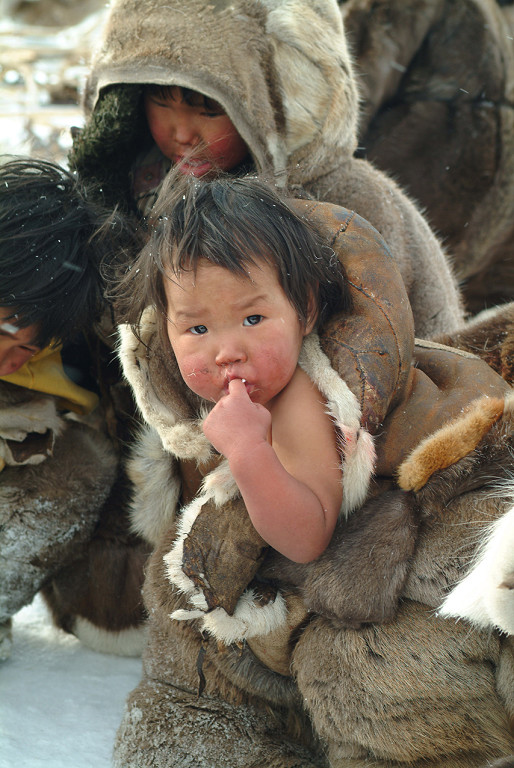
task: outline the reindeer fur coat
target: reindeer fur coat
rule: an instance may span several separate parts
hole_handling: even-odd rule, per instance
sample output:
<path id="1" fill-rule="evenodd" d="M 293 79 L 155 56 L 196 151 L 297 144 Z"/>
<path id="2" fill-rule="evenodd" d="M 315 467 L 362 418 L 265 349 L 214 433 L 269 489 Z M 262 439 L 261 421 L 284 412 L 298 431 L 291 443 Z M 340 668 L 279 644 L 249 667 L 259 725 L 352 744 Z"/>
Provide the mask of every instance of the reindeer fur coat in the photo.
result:
<path id="1" fill-rule="evenodd" d="M 140 655 L 145 640 L 144 615 L 140 594 L 143 565 L 150 549 L 130 533 L 127 517 L 127 482 L 121 466 L 118 443 L 108 431 L 105 410 L 99 405 L 89 415 L 78 415 L 69 409 L 80 401 L 64 400 L 63 395 L 92 395 L 66 379 L 54 356 L 47 367 L 48 358 L 39 353 L 19 371 L 0 380 L 0 659 L 8 657 L 11 646 L 11 617 L 42 590 L 58 626 L 74 634 L 93 649 L 128 655 Z"/>
<path id="2" fill-rule="evenodd" d="M 513 104 L 514 72 L 514 15 L 511 3 L 485 0 L 341 0 L 340 5 L 350 49 L 354 57 L 362 101 L 359 129 L 359 154 L 394 177 L 418 201 L 430 223 L 449 250 L 469 309 L 476 311 L 514 296 L 514 270 L 511 263 L 514 240 L 514 116 Z"/>

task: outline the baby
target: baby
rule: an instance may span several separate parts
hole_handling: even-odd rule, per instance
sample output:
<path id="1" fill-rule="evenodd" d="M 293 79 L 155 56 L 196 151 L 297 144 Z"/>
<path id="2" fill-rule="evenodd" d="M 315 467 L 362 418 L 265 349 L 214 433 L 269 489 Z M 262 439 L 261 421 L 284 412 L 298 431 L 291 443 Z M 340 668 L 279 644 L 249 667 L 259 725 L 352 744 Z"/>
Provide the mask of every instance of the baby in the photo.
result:
<path id="1" fill-rule="evenodd" d="M 217 451 L 225 456 L 255 529 L 267 543 L 293 561 L 308 562 L 320 556 L 331 537 L 342 503 L 341 463 L 334 426 L 327 413 L 325 399 L 298 363 L 303 339 L 329 316 L 349 309 L 349 296 L 342 269 L 332 250 L 322 244 L 316 233 L 282 201 L 271 188 L 254 178 L 220 178 L 199 183 L 184 178 L 182 185 L 170 176 L 154 214 L 160 217 L 152 237 L 124 282 L 128 312 L 126 319 L 137 329 L 144 308 L 153 304 L 163 315 L 162 342 L 170 345 L 185 383 L 205 403 L 215 403 L 203 423 L 203 432 Z"/>

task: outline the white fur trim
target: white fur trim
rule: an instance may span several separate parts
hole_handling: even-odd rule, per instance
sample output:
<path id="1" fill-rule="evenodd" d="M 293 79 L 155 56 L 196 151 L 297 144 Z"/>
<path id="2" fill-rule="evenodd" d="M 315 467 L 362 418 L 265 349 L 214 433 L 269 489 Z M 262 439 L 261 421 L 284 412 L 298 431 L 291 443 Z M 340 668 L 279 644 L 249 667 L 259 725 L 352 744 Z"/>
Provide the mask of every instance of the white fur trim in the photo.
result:
<path id="1" fill-rule="evenodd" d="M 228 615 L 223 608 L 217 608 L 207 613 L 200 610 L 176 610 L 169 617 L 175 620 L 190 620 L 203 617 L 202 629 L 218 640 L 228 645 L 258 636 L 266 635 L 284 625 L 287 619 L 287 606 L 282 594 L 277 592 L 276 599 L 263 606 L 255 602 L 256 592 L 250 588 L 244 592 L 238 601 L 233 616 Z"/>
<path id="2" fill-rule="evenodd" d="M 164 451 L 158 432 L 149 427 L 141 430 L 126 465 L 128 475 L 133 487 L 133 492 L 130 508 L 131 530 L 144 538 L 154 546 L 157 546 L 161 536 L 169 527 L 174 520 L 181 488 L 181 483 L 175 462 L 172 456 Z"/>
<path id="3" fill-rule="evenodd" d="M 177 416 L 160 399 L 154 390 L 149 370 L 146 344 L 156 332 L 155 308 L 149 307 L 144 312 L 141 324 L 141 341 L 137 338 L 128 325 L 120 325 L 118 329 L 119 339 L 118 353 L 124 375 L 131 386 L 137 404 L 145 421 L 159 433 L 164 449 L 181 459 L 196 459 L 200 462 L 207 461 L 212 454 L 212 447 L 201 430 L 201 420 L 177 421 Z"/>
<path id="4" fill-rule="evenodd" d="M 134 627 L 116 632 L 99 628 L 83 617 L 76 617 L 73 628 L 73 634 L 87 647 L 95 651 L 108 654 L 131 657 L 141 656 L 147 641 L 147 626 Z"/>
<path id="5" fill-rule="evenodd" d="M 275 70 L 279 78 L 286 121 L 288 156 L 317 139 L 319 145 L 315 148 L 323 157 L 319 136 L 332 147 L 344 147 L 353 151 L 356 133 L 358 96 L 344 32 L 342 14 L 335 0 L 327 0 L 321 5 L 313 0 L 310 6 L 299 0 L 278 3 L 274 0 L 260 0 L 268 9 L 266 33 L 274 52 Z M 346 70 L 348 77 L 341 77 L 342 70 Z M 295 73 L 294 79 L 289 76 L 290 71 Z"/>
<path id="6" fill-rule="evenodd" d="M 283 624 L 287 617 L 285 602 L 281 595 L 263 607 L 254 601 L 255 594 L 253 590 L 246 590 L 239 599 L 232 617 L 222 608 L 217 608 L 208 612 L 208 606 L 203 593 L 182 570 L 184 542 L 203 506 L 207 501 L 212 500 L 218 507 L 223 505 L 227 500 L 236 496 L 239 492 L 230 472 L 228 462 L 224 461 L 218 467 L 206 476 L 201 493 L 183 510 L 179 524 L 177 537 L 171 550 L 164 557 L 168 579 L 181 593 L 187 596 L 193 610 L 177 610 L 169 616 L 174 620 L 191 620 L 203 617 L 202 628 L 222 642 L 228 644 L 241 641 L 249 637 L 266 634 Z"/>
<path id="7" fill-rule="evenodd" d="M 495 628 L 514 635 L 514 588 L 508 586 L 506 582 L 512 583 L 514 579 L 514 506 L 500 518 L 493 523 L 490 527 L 487 539 L 478 554 L 475 563 L 468 574 L 448 595 L 438 612 L 440 616 L 466 619 L 479 628 Z"/>
<path id="8" fill-rule="evenodd" d="M 208 474 L 204 480 L 201 492 L 183 510 L 179 522 L 176 539 L 172 548 L 163 558 L 166 565 L 168 579 L 180 592 L 188 596 L 188 600 L 194 608 L 206 611 L 208 607 L 204 595 L 182 570 L 183 558 L 183 545 L 186 538 L 189 534 L 196 519 L 200 513 L 204 504 L 211 500 L 219 507 L 231 498 L 235 497 L 239 492 L 228 466 L 228 462 L 224 460 L 218 467 Z"/>
<path id="9" fill-rule="evenodd" d="M 366 497 L 376 458 L 373 438 L 361 425 L 361 411 L 356 397 L 344 381 L 332 368 L 329 360 L 320 347 L 319 338 L 316 334 L 310 334 L 304 341 L 299 362 L 301 366 L 318 388 L 327 401 L 327 411 L 342 435 L 343 443 L 340 447 L 343 455 L 342 472 L 343 497 L 341 511 L 346 516 L 363 503 Z"/>
<path id="10" fill-rule="evenodd" d="M 287 605 L 282 595 L 278 591 L 275 600 L 270 602 L 266 605 L 262 606 L 255 602 L 255 592 L 251 590 L 246 590 L 238 601 L 233 616 L 229 616 L 223 609 L 218 608 L 206 614 L 201 627 L 210 634 L 228 645 L 232 643 L 258 636 L 266 635 L 284 625 L 287 620 Z"/>

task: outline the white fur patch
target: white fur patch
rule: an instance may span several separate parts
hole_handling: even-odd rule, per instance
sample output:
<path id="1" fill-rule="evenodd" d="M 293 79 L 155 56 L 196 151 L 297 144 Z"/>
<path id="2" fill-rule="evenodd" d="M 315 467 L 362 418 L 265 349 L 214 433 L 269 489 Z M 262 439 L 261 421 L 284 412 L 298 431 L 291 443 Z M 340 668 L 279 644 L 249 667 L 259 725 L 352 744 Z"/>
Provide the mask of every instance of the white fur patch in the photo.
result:
<path id="1" fill-rule="evenodd" d="M 277 3 L 272 0 L 260 0 L 268 9 L 266 32 L 274 51 L 275 68 L 279 78 L 281 73 L 287 73 L 280 80 L 281 89 L 287 128 L 287 151 L 289 155 L 312 142 L 320 137 L 334 147 L 345 147 L 353 150 L 356 134 L 358 107 L 358 98 L 345 36 L 341 12 L 335 0 L 326 0 L 322 5 L 313 1 L 311 5 L 293 0 Z"/>
<path id="2" fill-rule="evenodd" d="M 9 406 L 3 406 L 0 410 L 0 437 L 6 440 L 11 440 L 19 442 L 24 441 L 29 433 L 45 434 L 50 429 L 57 438 L 63 430 L 64 422 L 57 412 L 56 401 L 54 397 L 42 397 L 34 398 L 27 402 Z"/>
<path id="3" fill-rule="evenodd" d="M 287 619 L 287 606 L 282 594 L 278 591 L 275 600 L 265 605 L 259 605 L 255 600 L 256 594 L 254 590 L 250 589 L 244 592 L 238 601 L 232 617 L 222 608 L 217 608 L 207 613 L 199 609 L 195 610 L 176 610 L 169 617 L 175 620 L 190 620 L 203 617 L 202 629 L 218 640 L 227 645 L 254 637 L 266 635 L 284 625 Z"/>
<path id="4" fill-rule="evenodd" d="M 283 596 L 278 592 L 275 600 L 263 606 L 255 602 L 255 592 L 251 590 L 246 590 L 238 601 L 233 616 L 229 616 L 221 607 L 207 613 L 202 623 L 203 629 L 227 645 L 249 638 L 266 635 L 285 624 L 287 619 L 287 607 Z"/>
<path id="5" fill-rule="evenodd" d="M 514 634 L 514 505 L 509 511 L 491 525 L 487 539 L 477 556 L 475 563 L 468 574 L 448 595 L 438 612 L 440 616 L 466 619 L 479 628 L 495 628 L 510 634 Z"/>
<path id="6" fill-rule="evenodd" d="M 87 647 L 95 651 L 108 654 L 131 657 L 141 656 L 147 641 L 147 626 L 134 627 L 116 632 L 99 628 L 83 617 L 77 617 L 73 627 L 73 634 Z"/>

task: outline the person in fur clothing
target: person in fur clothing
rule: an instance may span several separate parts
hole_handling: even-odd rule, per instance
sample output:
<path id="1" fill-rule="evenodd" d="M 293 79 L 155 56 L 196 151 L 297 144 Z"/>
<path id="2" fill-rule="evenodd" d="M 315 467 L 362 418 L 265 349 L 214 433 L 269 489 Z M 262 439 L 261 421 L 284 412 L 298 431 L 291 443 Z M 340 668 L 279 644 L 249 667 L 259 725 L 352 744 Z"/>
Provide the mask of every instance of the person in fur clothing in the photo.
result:
<path id="1" fill-rule="evenodd" d="M 196 105 L 205 100 L 215 122 L 223 114 L 248 152 L 240 172 L 248 168 L 280 180 L 296 194 L 343 205 L 367 219 L 387 242 L 400 269 L 413 310 L 417 335 L 428 337 L 440 332 L 450 333 L 463 323 L 463 311 L 455 279 L 440 244 L 416 207 L 394 181 L 365 160 L 355 158 L 359 112 L 356 79 L 347 47 L 340 10 L 335 0 L 281 0 L 271 4 L 262 0 L 168 2 L 163 0 L 115 0 L 108 15 L 102 43 L 93 58 L 85 93 L 86 126 L 75 132 L 70 164 L 84 178 L 98 180 L 108 205 L 121 204 L 133 210 L 135 206 L 131 179 L 137 179 L 139 193 L 155 191 L 168 167 L 184 150 L 152 154 L 153 139 L 145 110 L 148 85 L 187 89 Z M 183 97 L 175 98 L 175 105 L 183 106 Z"/>
<path id="2" fill-rule="evenodd" d="M 362 102 L 359 126 L 359 154 L 394 177 L 421 206 L 427 219 L 451 254 L 453 265 L 463 291 L 467 308 L 474 312 L 512 299 L 514 288 L 512 253 L 514 241 L 514 117 L 511 98 L 514 79 L 513 4 L 488 0 L 340 0 L 340 5 L 350 50 L 353 54 Z"/>
<path id="3" fill-rule="evenodd" d="M 226 458 L 215 451 L 203 432 L 207 404 L 185 384 L 162 314 L 164 296 L 142 313 L 136 334 L 128 325 L 120 327 L 120 358 L 145 422 L 128 467 L 134 487 L 131 525 L 155 547 L 147 565 L 144 593 L 149 619 L 143 679 L 129 697 L 115 745 L 114 766 L 208 768 L 214 765 L 345 768 L 426 767 L 477 768 L 512 755 L 514 645 L 510 637 L 437 615 L 449 587 L 461 579 L 490 520 L 500 520 L 512 507 L 512 483 L 501 488 L 497 479 L 508 478 L 513 444 L 513 315 L 500 314 L 493 319 L 502 325 L 503 378 L 475 354 L 412 338 L 412 323 L 394 313 L 406 290 L 391 258 L 384 260 L 380 236 L 359 216 L 331 204 L 290 199 L 288 205 L 331 246 L 345 270 L 353 308 L 304 337 L 299 364 L 320 392 L 343 437 L 342 452 L 343 505 L 331 541 L 319 557 L 309 563 L 297 563 L 267 545 L 254 528 Z M 493 328 L 489 317 L 461 336 L 462 345 L 472 347 Z M 373 306 L 388 320 L 384 325 L 402 345 L 402 355 L 393 354 L 386 335 L 371 319 Z M 386 405 L 376 384 L 392 364 L 397 374 Z M 333 368 L 328 355 L 337 344 L 348 350 L 344 375 Z M 372 466 L 366 466 L 359 448 L 371 441 L 374 447 Z M 141 284 L 147 273 L 130 271 L 129 284 Z M 154 242 L 147 253 L 159 258 Z M 163 284 L 155 270 L 147 275 Z"/>
<path id="4" fill-rule="evenodd" d="M 49 595 L 53 579 L 62 578 L 62 594 L 71 589 L 70 570 L 77 570 L 77 562 L 86 559 L 90 573 L 102 572 L 100 550 L 109 538 L 106 531 L 113 528 L 113 515 L 119 528 L 126 512 L 117 508 L 110 494 L 118 485 L 120 453 L 115 437 L 109 433 L 101 406 L 97 384 L 88 369 L 91 360 L 86 343 L 78 343 L 84 330 L 89 336 L 104 307 L 100 265 L 118 249 L 126 226 L 118 216 L 99 208 L 89 191 L 66 171 L 53 163 L 26 158 L 11 158 L 0 165 L 0 657 L 9 656 L 11 617 L 42 589 Z M 57 623 L 79 634 L 80 614 L 86 640 L 92 634 L 84 593 L 88 581 L 86 577 L 74 597 L 74 616 Z M 143 560 L 134 547 L 135 538 L 125 533 L 125 562 L 130 562 L 129 548 L 137 564 L 138 579 L 131 599 L 129 624 L 144 617 L 139 595 Z M 123 630 L 123 617 L 111 611 L 108 617 L 112 630 Z M 117 585 L 116 602 L 131 589 Z M 106 595 L 96 606 L 96 612 L 108 603 Z M 141 639 L 132 638 L 132 643 L 140 653 Z M 95 549 L 96 559 L 86 554 Z M 96 626 L 103 626 L 97 614 Z"/>

